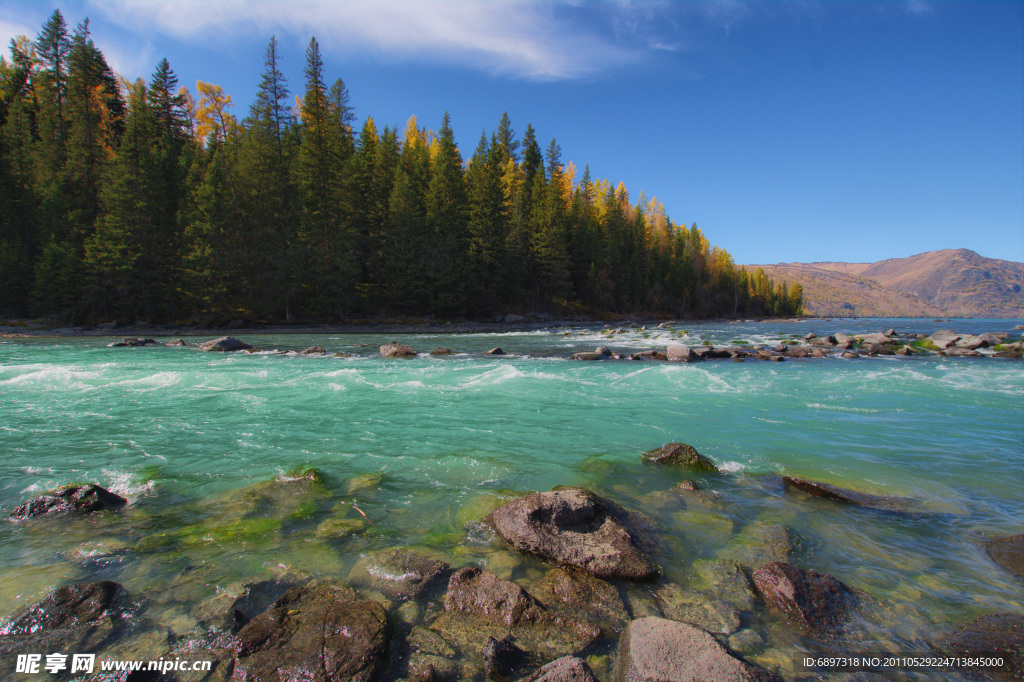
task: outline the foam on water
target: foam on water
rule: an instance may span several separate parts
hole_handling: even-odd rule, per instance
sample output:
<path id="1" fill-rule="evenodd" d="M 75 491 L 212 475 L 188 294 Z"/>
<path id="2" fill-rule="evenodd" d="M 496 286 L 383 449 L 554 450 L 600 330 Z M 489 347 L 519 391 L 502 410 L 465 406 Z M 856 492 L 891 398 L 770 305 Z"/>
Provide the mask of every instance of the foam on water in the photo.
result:
<path id="1" fill-rule="evenodd" d="M 308 520 L 286 517 L 287 530 L 243 545 L 205 544 L 171 550 L 143 576 L 127 562 L 123 578 L 130 590 L 172 583 L 181 565 L 213 567 L 210 584 L 231 585 L 265 566 L 294 565 L 311 548 L 316 562 L 301 569 L 345 577 L 360 553 L 394 546 L 427 545 L 454 565 L 487 558 L 491 538 L 465 519 L 495 500 L 559 485 L 584 485 L 656 520 L 665 580 L 686 586 L 695 573 L 691 560 L 716 558 L 753 523 L 782 523 L 798 538 L 794 559 L 892 603 L 960 624 L 987 609 L 1019 610 L 1009 598 L 1015 588 L 985 556 L 978 538 L 1017 532 L 1024 512 L 1024 421 L 1022 364 L 993 359 L 881 358 L 670 365 L 656 362 L 571 362 L 571 353 L 601 345 L 627 352 L 674 343 L 771 344 L 798 334 L 884 329 L 888 323 L 810 321 L 794 325 L 685 323 L 664 330 L 630 330 L 611 336 L 593 327 L 461 335 L 416 334 L 401 338 L 421 354 L 442 345 L 458 354 L 394 361 L 378 356 L 382 338 L 371 336 L 255 336 L 246 340 L 261 348 L 296 350 L 315 345 L 356 356 L 339 358 L 268 352 L 214 356 L 189 349 L 107 349 L 103 339 L 64 339 L 20 345 L 0 344 L 0 425 L 0 509 L 60 485 L 89 479 L 130 497 L 131 511 L 60 527 L 67 537 L 38 536 L 12 524 L 0 525 L 0 596 L 39 593 L 26 577 L 49 565 L 62 543 L 77 547 L 100 529 L 133 545 L 143 534 L 175 530 L 222 509 L 240 489 L 310 465 L 323 472 L 330 495 Z M 855 489 L 915 497 L 941 513 L 924 522 L 839 506 L 784 490 L 776 477 L 761 474 L 793 474 Z M 719 464 L 722 474 L 701 474 L 641 463 L 640 453 L 673 441 L 687 442 Z M 357 505 L 375 524 L 371 533 L 325 545 L 312 531 L 340 502 Z M 710 495 L 682 502 L 668 491 L 690 476 Z M 907 633 L 870 621 L 880 648 L 895 646 Z M 56 580 L 108 578 L 68 564 Z M 384 475 L 378 485 L 347 487 L 370 472 Z M 496 359 L 479 354 L 499 344 L 512 355 Z M 759 627 L 763 614 L 756 612 L 744 626 Z M 534 562 L 522 575 L 538 574 L 544 567 Z"/>

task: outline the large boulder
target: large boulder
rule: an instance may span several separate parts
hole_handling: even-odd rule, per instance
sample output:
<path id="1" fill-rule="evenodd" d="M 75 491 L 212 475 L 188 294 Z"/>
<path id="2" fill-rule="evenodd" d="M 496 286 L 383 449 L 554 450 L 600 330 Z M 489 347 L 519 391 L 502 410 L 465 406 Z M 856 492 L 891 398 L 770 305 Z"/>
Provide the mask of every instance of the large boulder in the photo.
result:
<path id="1" fill-rule="evenodd" d="M 500 347 L 496 347 L 481 353 L 485 355 L 491 355 L 500 356 L 506 354 Z"/>
<path id="2" fill-rule="evenodd" d="M 1001 339 L 993 334 L 989 333 L 979 335 L 964 335 L 954 344 L 958 347 L 974 350 L 980 348 L 985 348 L 1001 344 Z"/>
<path id="3" fill-rule="evenodd" d="M 410 346 L 396 342 L 390 342 L 379 347 L 380 355 L 384 357 L 411 357 L 417 355 Z"/>
<path id="4" fill-rule="evenodd" d="M 682 345 L 669 345 L 666 350 L 667 360 L 670 362 L 690 362 L 697 361 L 701 359 L 690 346 Z"/>
<path id="5" fill-rule="evenodd" d="M 956 343 L 962 336 L 953 330 L 940 330 L 927 337 L 927 341 L 932 345 L 941 349 L 945 349 L 956 344 Z"/>
<path id="6" fill-rule="evenodd" d="M 347 680 L 367 681 L 380 678 L 385 673 L 389 636 L 386 610 L 378 603 L 360 600 L 355 592 L 334 581 L 321 581 L 288 590 L 266 611 L 253 619 L 238 632 L 239 654 L 235 677 L 247 681 L 296 680 L 319 682 Z"/>
<path id="7" fill-rule="evenodd" d="M 1003 666 L 997 667 L 974 668 L 973 671 L 996 679 L 1017 680 L 1024 678 L 1024 616 L 1017 614 L 995 614 L 981 617 L 949 636 L 933 644 L 933 647 L 940 656 L 973 658 L 980 657 L 1003 657 Z"/>
<path id="8" fill-rule="evenodd" d="M 526 678 L 522 682 L 598 682 L 588 664 L 582 659 L 572 656 L 564 656 L 545 665 Z"/>
<path id="9" fill-rule="evenodd" d="M 857 505 L 881 511 L 912 514 L 918 514 L 926 512 L 917 501 L 910 498 L 891 495 L 877 495 L 850 490 L 820 482 L 788 477 L 783 477 L 784 484 L 789 488 L 795 488 L 811 495 L 834 501 Z"/>
<path id="10" fill-rule="evenodd" d="M 799 567 L 787 562 L 771 562 L 753 572 L 753 580 L 756 588 L 767 604 L 781 611 L 789 622 L 805 633 L 816 636 L 827 635 L 841 627 L 847 619 L 853 602 L 853 592 L 835 577 Z"/>
<path id="11" fill-rule="evenodd" d="M 1007 570 L 1024 578 L 1024 534 L 1014 536 L 992 540 L 985 544 L 986 552 L 995 562 Z"/>
<path id="12" fill-rule="evenodd" d="M 25 519 L 43 516 L 55 516 L 69 513 L 86 514 L 102 510 L 112 510 L 121 508 L 127 503 L 126 499 L 99 486 L 92 484 L 69 486 L 33 499 L 17 507 L 9 516 L 13 519 Z"/>
<path id="13" fill-rule="evenodd" d="M 252 346 L 232 336 L 219 337 L 219 338 L 198 344 L 198 350 L 210 352 L 230 352 L 253 349 Z"/>
<path id="14" fill-rule="evenodd" d="M 491 637 L 500 641 L 511 635 L 518 647 L 545 660 L 570 653 L 579 653 L 599 638 L 600 630 L 596 625 L 577 619 L 566 613 L 549 612 L 540 602 L 518 585 L 475 567 L 464 567 L 452 574 L 444 600 L 444 612 L 435 619 L 430 627 L 465 654 L 482 645 Z"/>
<path id="15" fill-rule="evenodd" d="M 823 337 L 816 337 L 809 340 L 810 344 L 814 346 L 821 346 L 832 347 L 838 345 L 839 341 L 835 335 L 830 335 Z M 844 341 L 844 343 L 848 343 L 850 341 Z"/>
<path id="16" fill-rule="evenodd" d="M 892 343 L 892 339 L 888 336 L 882 333 L 876 333 L 872 333 L 859 337 L 861 342 L 868 345 L 883 345 Z"/>
<path id="17" fill-rule="evenodd" d="M 718 468 L 709 460 L 703 456 L 691 446 L 685 443 L 673 442 L 656 449 L 646 452 L 641 456 L 644 461 L 655 463 L 687 466 L 696 470 L 717 472 Z"/>
<path id="18" fill-rule="evenodd" d="M 713 346 L 700 346 L 691 348 L 692 353 L 700 360 L 713 359 L 719 357 L 718 352 Z"/>
<path id="19" fill-rule="evenodd" d="M 653 578 L 658 571 L 640 548 L 642 539 L 632 526 L 625 510 L 587 490 L 576 488 L 565 488 L 514 499 L 495 510 L 486 520 L 504 540 L 520 551 L 547 559 L 559 564 L 578 568 L 597 577 L 642 580 Z"/>
<path id="20" fill-rule="evenodd" d="M 616 682 L 692 682 L 704 680 L 719 682 L 749 682 L 778 680 L 776 676 L 747 662 L 732 652 L 709 633 L 694 625 L 655 617 L 646 617 L 630 622 L 619 641 L 616 668 L 614 678 Z"/>

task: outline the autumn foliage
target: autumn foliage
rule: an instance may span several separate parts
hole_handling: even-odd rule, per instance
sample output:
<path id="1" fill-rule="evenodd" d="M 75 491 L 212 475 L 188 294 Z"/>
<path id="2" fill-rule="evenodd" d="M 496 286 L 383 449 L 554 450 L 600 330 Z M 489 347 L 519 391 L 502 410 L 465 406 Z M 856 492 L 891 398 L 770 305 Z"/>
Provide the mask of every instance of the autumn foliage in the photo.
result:
<path id="1" fill-rule="evenodd" d="M 161 61 L 149 82 L 119 80 L 91 40 L 87 21 L 69 33 L 59 12 L 54 12 L 36 39 L 12 41 L 12 61 L 0 64 L 0 314 L 47 315 L 74 321 L 224 319 L 331 321 L 377 313 L 485 317 L 502 310 L 685 316 L 790 315 L 800 310 L 800 296 L 758 271 L 748 274 L 696 227 L 673 223 L 658 199 L 631 195 L 623 185 L 592 178 L 588 168 L 565 162 L 554 139 L 543 150 L 532 125 L 518 139 L 506 114 L 467 157 L 456 145 L 447 113 L 435 132 L 411 118 L 400 130 L 365 117 L 358 130 L 349 92 L 340 78 L 329 83 L 316 39 L 307 48 L 302 95 L 294 96 L 281 72 L 277 41 L 271 38 L 256 99 L 242 120 L 235 117 L 231 97 L 220 86 L 199 80 L 194 92 L 180 86 L 166 59 Z"/>

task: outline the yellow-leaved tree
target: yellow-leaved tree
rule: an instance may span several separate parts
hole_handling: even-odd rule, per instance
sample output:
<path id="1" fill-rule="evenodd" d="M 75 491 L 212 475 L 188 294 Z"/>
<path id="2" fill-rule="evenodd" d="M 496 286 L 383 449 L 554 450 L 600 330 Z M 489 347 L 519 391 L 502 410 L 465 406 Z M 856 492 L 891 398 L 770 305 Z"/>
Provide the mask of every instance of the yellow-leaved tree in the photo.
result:
<path id="1" fill-rule="evenodd" d="M 226 94 L 220 86 L 197 80 L 197 89 L 201 97 L 197 106 L 195 117 L 197 123 L 196 134 L 199 139 L 212 139 L 215 143 L 224 141 L 228 133 L 237 123 L 235 117 L 226 111 L 233 106 L 230 95 Z"/>

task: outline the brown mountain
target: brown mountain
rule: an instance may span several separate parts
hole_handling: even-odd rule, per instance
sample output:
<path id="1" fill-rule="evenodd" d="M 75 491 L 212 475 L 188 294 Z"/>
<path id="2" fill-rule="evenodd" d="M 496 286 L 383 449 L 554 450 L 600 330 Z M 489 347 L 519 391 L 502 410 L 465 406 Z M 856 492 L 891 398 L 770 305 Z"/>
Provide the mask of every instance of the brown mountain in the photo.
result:
<path id="1" fill-rule="evenodd" d="M 968 249 L 947 249 L 873 263 L 842 263 L 838 262 L 788 263 L 762 266 L 769 275 L 791 282 L 798 281 L 804 288 L 804 309 L 807 314 L 831 316 L 936 316 L 959 317 L 1024 317 L 1024 264 L 984 257 Z M 759 266 L 746 266 L 750 270 Z"/>

